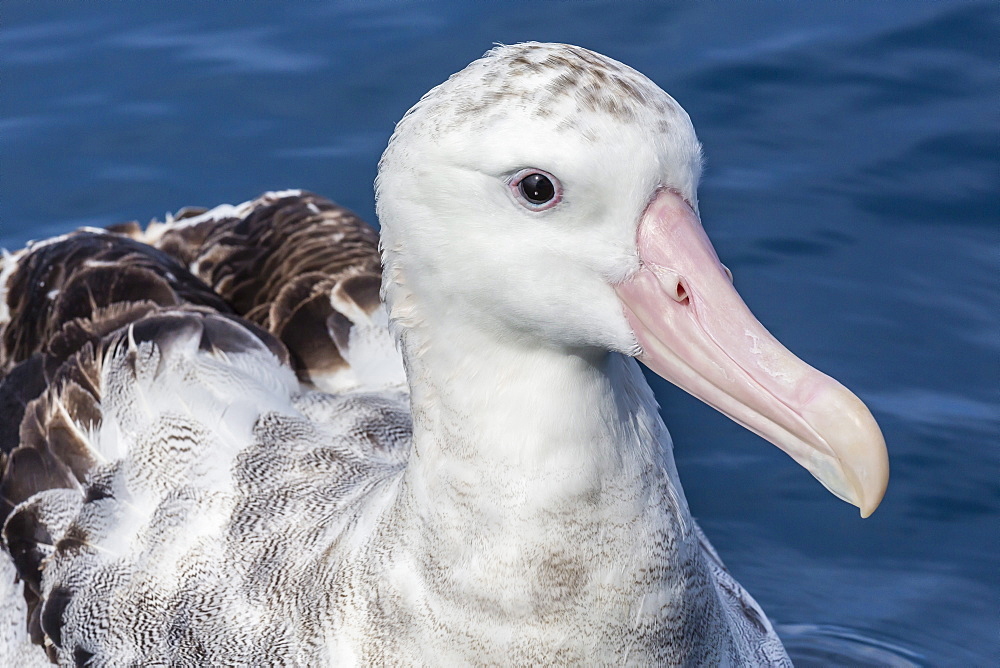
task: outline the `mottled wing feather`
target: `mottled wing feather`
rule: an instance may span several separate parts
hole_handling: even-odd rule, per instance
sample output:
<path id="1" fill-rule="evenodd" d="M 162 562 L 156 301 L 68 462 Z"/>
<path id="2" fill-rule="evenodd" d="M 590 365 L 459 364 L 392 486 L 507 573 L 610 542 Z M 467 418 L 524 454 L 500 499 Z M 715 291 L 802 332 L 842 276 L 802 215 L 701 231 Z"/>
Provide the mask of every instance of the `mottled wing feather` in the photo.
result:
<path id="1" fill-rule="evenodd" d="M 712 573 L 718 595 L 724 604 L 723 607 L 729 617 L 730 627 L 735 635 L 741 639 L 743 646 L 752 649 L 753 656 L 743 657 L 747 665 L 771 666 L 777 668 L 793 668 L 791 663 L 778 636 L 764 612 L 753 598 L 731 575 L 714 548 L 697 524 L 692 523 L 707 564 Z"/>
<path id="2" fill-rule="evenodd" d="M 323 567 L 331 546 L 356 511 L 355 504 L 401 467 L 410 428 L 404 397 L 356 394 L 336 396 L 313 392 L 300 395 L 293 373 L 272 353 L 271 336 L 234 318 L 194 310 L 160 309 L 105 337 L 94 355 L 88 346 L 65 362 L 43 396 L 28 407 L 50 416 L 46 406 L 65 407 L 65 370 L 92 365 L 86 375 L 97 378 L 102 423 L 88 429 L 73 423 L 93 461 L 88 478 L 73 489 L 42 489 L 17 506 L 6 525 L 5 540 L 24 576 L 30 626 L 61 664 L 82 652 L 106 665 L 148 664 L 154 661 L 249 664 L 263 656 L 281 665 L 315 665 L 320 623 L 333 589 L 316 578 L 332 578 L 336 572 Z M 23 444 L 14 454 L 39 450 Z"/>
<path id="3" fill-rule="evenodd" d="M 231 313 L 229 305 L 169 255 L 140 242 L 98 230 L 83 230 L 29 246 L 21 253 L 4 256 L 1 274 L 5 279 L 0 292 L 5 317 L 0 326 L 0 405 L 5 409 L 0 416 L 0 445 L 7 456 L 0 484 L 0 527 L 12 508 L 40 489 L 74 486 L 85 478 L 91 463 L 80 447 L 78 430 L 69 423 L 92 425 L 101 418 L 96 398 L 97 379 L 91 359 L 104 335 L 160 308 L 187 305 L 212 312 Z M 43 393 L 60 373 L 59 404 L 50 404 Z"/>
<path id="4" fill-rule="evenodd" d="M 303 599 L 273 589 L 292 585 L 324 558 L 346 504 L 404 463 L 411 433 L 402 370 L 388 333 L 378 295 L 380 277 L 375 233 L 350 213 L 314 195 L 279 192 L 236 207 L 187 211 L 145 230 L 130 222 L 105 231 L 88 229 L 36 244 L 0 259 L 0 513 L 4 544 L 17 570 L 24 602 L 6 607 L 1 624 L 26 623 L 26 638 L 45 647 L 50 660 L 70 665 L 92 660 L 113 665 L 171 660 L 199 665 L 259 657 L 263 648 L 288 665 L 307 663 L 315 640 L 303 626 Z M 321 387 L 395 389 L 389 393 L 303 394 L 288 365 L 294 360 L 300 379 Z M 231 537 L 222 542 L 197 537 L 207 518 Z M 17 632 L 4 633 L 4 651 L 23 653 Z M 389 357 L 389 372 L 372 373 L 370 360 Z M 248 611 L 273 606 L 266 622 Z M 232 591 L 257 591 L 253 604 Z"/>
<path id="5" fill-rule="evenodd" d="M 98 230 L 83 230 L 31 245 L 23 252 L 3 259 L 16 267 L 0 290 L 7 318 L 0 339 L 0 369 L 5 370 L 43 349 L 67 322 L 76 319 L 92 320 L 94 312 L 111 304 L 147 301 L 161 306 L 200 305 L 225 313 L 233 311 L 228 303 L 193 275 L 173 257 L 148 245 L 114 234 Z"/>
<path id="6" fill-rule="evenodd" d="M 0 527 L 4 528 L 4 543 L 24 584 L 23 591 L 28 616 L 27 627 L 32 640 L 40 643 L 43 637 L 41 567 L 54 548 L 54 537 L 61 534 L 73 509 L 61 489 L 79 498 L 90 475 L 103 458 L 91 448 L 90 435 L 103 421 L 100 392 L 102 355 L 109 336 L 136 322 L 146 323 L 165 308 L 187 308 L 194 314 L 229 319 L 230 306 L 170 256 L 139 242 L 97 230 L 85 230 L 31 246 L 21 253 L 5 256 L 3 297 L 5 321 L 0 323 L 0 360 L 6 372 L 0 381 L 0 444 L 4 452 L 0 477 Z M 245 335 L 263 337 L 278 359 L 288 359 L 282 345 L 250 322 L 231 326 Z M 218 335 L 207 337 L 207 345 L 232 346 L 230 341 Z"/>
<path id="7" fill-rule="evenodd" d="M 267 194 L 237 207 L 227 206 L 200 212 L 190 211 L 167 222 L 151 224 L 145 240 L 179 259 L 234 307 L 236 312 L 278 336 L 289 349 L 300 380 L 330 391 L 404 384 L 399 356 L 386 349 L 385 323 L 378 292 L 381 276 L 377 233 L 352 212 L 314 194 L 297 190 Z M 390 370 L 359 376 L 357 370 L 373 358 L 385 357 Z M 352 348 L 352 332 L 361 342 Z M 379 339 L 373 347 L 368 339 Z"/>

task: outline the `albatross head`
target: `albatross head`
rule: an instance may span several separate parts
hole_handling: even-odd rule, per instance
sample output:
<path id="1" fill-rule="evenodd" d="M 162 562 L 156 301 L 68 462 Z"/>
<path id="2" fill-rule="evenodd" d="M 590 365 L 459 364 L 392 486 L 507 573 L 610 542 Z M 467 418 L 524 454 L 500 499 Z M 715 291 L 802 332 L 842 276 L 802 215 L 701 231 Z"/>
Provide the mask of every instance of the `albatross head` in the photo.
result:
<path id="1" fill-rule="evenodd" d="M 769 334 L 741 301 L 701 226 L 696 192 L 701 170 L 701 149 L 687 113 L 669 96 L 641 73 L 606 57 L 569 45 L 527 43 L 496 48 L 425 95 L 402 119 L 380 163 L 377 206 L 382 228 L 385 297 L 405 354 L 419 354 L 406 339 L 431 319 L 456 320 L 494 340 L 563 349 L 568 353 L 608 351 L 634 356 L 662 376 L 779 446 L 831 490 L 869 515 L 881 501 L 889 475 L 883 435 L 864 404 L 838 382 L 798 360 Z"/>

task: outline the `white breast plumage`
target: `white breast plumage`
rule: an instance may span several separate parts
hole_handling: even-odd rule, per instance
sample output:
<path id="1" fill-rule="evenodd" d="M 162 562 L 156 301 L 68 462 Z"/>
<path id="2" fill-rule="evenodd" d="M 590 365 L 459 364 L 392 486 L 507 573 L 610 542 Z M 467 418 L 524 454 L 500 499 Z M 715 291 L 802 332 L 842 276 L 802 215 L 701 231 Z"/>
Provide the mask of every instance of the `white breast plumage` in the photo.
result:
<path id="1" fill-rule="evenodd" d="M 4 256 L 0 268 L 0 449 L 0 498 L 4 545 L 0 655 L 27 665 L 245 665 L 621 663 L 724 665 L 789 665 L 780 642 L 755 601 L 730 577 L 688 511 L 673 462 L 670 440 L 635 358 L 784 448 L 832 491 L 870 514 L 882 496 L 887 478 L 884 443 L 866 408 L 846 389 L 792 357 L 746 311 L 701 229 L 695 206 L 701 151 L 686 114 L 668 95 L 631 68 L 578 47 L 531 43 L 495 49 L 425 96 L 400 123 L 380 164 L 377 198 L 383 238 L 346 210 L 308 192 L 280 191 L 234 207 L 182 211 L 164 223 L 81 230 Z"/>

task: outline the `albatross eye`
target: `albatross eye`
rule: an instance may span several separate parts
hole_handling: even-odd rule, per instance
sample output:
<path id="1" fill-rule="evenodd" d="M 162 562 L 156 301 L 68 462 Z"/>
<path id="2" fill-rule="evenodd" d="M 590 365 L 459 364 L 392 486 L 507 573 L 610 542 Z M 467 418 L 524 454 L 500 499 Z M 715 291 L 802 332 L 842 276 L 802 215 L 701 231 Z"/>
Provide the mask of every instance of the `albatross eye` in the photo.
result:
<path id="1" fill-rule="evenodd" d="M 541 173 L 533 173 L 521 180 L 519 186 L 520 193 L 529 201 L 534 204 L 543 204 L 552 199 L 555 195 L 555 188 L 550 179 Z"/>
<path id="2" fill-rule="evenodd" d="M 551 174 L 539 169 L 530 168 L 519 171 L 511 180 L 510 185 L 517 201 L 530 210 L 537 211 L 550 208 L 559 202 L 562 196 L 562 189 L 559 180 Z"/>

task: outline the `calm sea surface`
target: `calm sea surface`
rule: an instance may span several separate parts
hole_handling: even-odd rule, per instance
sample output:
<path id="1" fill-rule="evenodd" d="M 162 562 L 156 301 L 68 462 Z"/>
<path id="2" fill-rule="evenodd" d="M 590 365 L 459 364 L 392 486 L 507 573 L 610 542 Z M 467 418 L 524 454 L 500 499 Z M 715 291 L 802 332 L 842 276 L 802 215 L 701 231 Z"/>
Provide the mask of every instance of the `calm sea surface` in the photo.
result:
<path id="1" fill-rule="evenodd" d="M 688 109 L 709 157 L 700 197 L 705 224 L 745 298 L 763 322 L 793 351 L 854 389 L 869 405 L 883 427 L 891 453 L 892 477 L 885 503 L 864 522 L 776 449 L 657 379 L 653 381 L 675 439 L 677 459 L 691 507 L 733 572 L 775 620 L 799 665 L 997 665 L 1000 660 L 1000 304 L 1000 6 L 995 2 L 762 3 L 661 6 L 651 3 L 483 3 L 47 2 L 6 0 L 0 32 L 0 246 L 8 247 L 76 227 L 158 217 L 183 206 L 245 201 L 265 190 L 299 186 L 330 196 L 374 222 L 372 184 L 376 163 L 395 122 L 420 95 L 496 43 L 533 40 L 574 42 L 620 59 L 650 76 Z"/>

